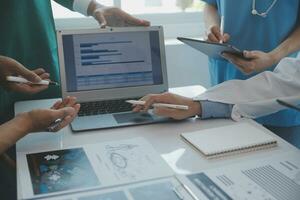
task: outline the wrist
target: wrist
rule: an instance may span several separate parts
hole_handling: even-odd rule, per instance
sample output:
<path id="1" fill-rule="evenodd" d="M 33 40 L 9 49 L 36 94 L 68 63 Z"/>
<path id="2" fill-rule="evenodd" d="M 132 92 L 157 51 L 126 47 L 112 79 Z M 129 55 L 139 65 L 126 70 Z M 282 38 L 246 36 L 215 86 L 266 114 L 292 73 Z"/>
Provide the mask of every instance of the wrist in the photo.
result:
<path id="1" fill-rule="evenodd" d="M 104 7 L 105 6 L 101 4 L 94 0 L 92 0 L 89 5 L 88 7 L 87 14 L 89 16 L 93 16 L 94 13 L 96 9 Z"/>
<path id="2" fill-rule="evenodd" d="M 272 63 L 273 65 L 279 62 L 282 58 L 286 56 L 288 54 L 283 50 L 280 49 L 282 48 L 277 48 L 272 51 L 268 53 L 273 63 Z"/>
<path id="3" fill-rule="evenodd" d="M 33 128 L 33 122 L 30 116 L 29 112 L 25 112 L 25 113 L 18 114 L 15 118 L 14 120 L 16 120 L 18 124 L 22 125 L 20 126 L 18 126 L 19 132 L 25 133 L 23 134 L 25 135 L 30 132 L 32 132 Z"/>
<path id="4" fill-rule="evenodd" d="M 189 108 L 191 112 L 191 116 L 197 116 L 195 115 L 201 116 L 202 110 L 201 105 L 199 101 L 192 101 L 189 106 Z"/>
<path id="5" fill-rule="evenodd" d="M 270 52 L 269 54 L 271 62 L 272 62 L 270 65 L 270 66 L 276 64 L 274 63 L 278 63 L 280 59 L 277 53 L 273 52 Z"/>

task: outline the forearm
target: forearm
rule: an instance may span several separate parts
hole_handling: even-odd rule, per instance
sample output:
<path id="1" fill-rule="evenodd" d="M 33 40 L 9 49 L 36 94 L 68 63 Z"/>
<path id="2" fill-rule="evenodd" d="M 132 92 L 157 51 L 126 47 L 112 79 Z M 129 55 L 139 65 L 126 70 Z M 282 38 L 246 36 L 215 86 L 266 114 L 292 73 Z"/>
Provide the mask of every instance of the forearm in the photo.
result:
<path id="1" fill-rule="evenodd" d="M 300 64 L 300 60 L 293 58 L 285 58 L 276 67 L 273 72 L 268 71 L 260 73 L 246 80 L 235 80 L 227 81 L 206 91 L 206 92 L 194 98 L 194 100 L 206 100 L 225 103 L 234 105 L 231 116 L 233 119 L 238 120 L 242 117 L 251 118 L 256 118 L 273 113 L 274 113 L 285 108 L 276 103 L 276 99 L 288 100 L 292 104 L 294 102 L 289 100 L 299 99 L 298 95 L 300 90 L 300 72 L 299 68 Z"/>
<path id="2" fill-rule="evenodd" d="M 216 6 L 206 3 L 205 2 L 204 11 L 204 20 L 206 29 L 208 29 L 213 26 L 219 26 L 220 24 L 220 17 L 217 10 Z"/>
<path id="3" fill-rule="evenodd" d="M 22 114 L 15 117 L 15 118 L 0 126 L 0 154 L 4 153 L 9 147 L 15 144 L 18 140 L 26 135 L 30 129 L 26 118 L 26 114 Z"/>
<path id="4" fill-rule="evenodd" d="M 277 63 L 283 58 L 290 54 L 295 52 L 300 49 L 300 26 L 298 26 L 291 34 L 287 39 L 282 42 L 279 46 L 272 51 L 270 53 L 274 59 L 274 64 Z"/>

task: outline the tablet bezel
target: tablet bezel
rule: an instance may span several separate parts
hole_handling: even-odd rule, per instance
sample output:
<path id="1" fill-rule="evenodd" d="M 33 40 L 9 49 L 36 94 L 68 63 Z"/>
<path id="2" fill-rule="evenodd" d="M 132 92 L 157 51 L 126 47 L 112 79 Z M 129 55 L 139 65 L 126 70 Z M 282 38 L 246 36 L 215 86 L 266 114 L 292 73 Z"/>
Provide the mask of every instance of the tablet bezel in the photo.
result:
<path id="1" fill-rule="evenodd" d="M 181 37 L 177 37 L 178 40 L 205 54 L 211 58 L 222 59 L 224 59 L 221 54 L 223 53 L 227 53 L 235 55 L 243 59 L 248 60 L 248 59 L 244 57 L 243 51 L 237 48 L 232 45 L 225 43 L 218 43 L 201 40 L 189 38 Z M 204 45 L 206 45 L 213 49 L 214 49 L 214 53 L 210 53 L 209 51 Z M 193 45 L 190 43 L 194 43 Z"/>

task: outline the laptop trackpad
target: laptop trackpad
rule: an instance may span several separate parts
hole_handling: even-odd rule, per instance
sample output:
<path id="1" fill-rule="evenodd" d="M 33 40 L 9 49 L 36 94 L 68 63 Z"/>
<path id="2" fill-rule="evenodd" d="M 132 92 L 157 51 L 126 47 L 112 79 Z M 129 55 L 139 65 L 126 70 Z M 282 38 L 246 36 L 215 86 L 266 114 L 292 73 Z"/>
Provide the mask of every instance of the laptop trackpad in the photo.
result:
<path id="1" fill-rule="evenodd" d="M 148 113 L 137 113 L 131 112 L 129 113 L 125 113 L 115 114 L 113 115 L 116 120 L 119 124 L 130 123 L 143 123 L 152 122 L 153 120 L 152 116 Z"/>

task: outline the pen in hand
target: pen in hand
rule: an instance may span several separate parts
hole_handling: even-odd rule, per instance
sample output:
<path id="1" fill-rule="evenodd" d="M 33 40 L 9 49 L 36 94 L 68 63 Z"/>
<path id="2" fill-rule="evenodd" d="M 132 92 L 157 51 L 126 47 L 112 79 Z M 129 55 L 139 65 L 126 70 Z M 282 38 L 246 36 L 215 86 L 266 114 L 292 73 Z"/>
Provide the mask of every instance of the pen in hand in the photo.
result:
<path id="1" fill-rule="evenodd" d="M 20 77 L 12 76 L 8 76 L 7 75 L 6 80 L 10 82 L 21 83 L 27 84 L 38 85 L 49 85 L 58 86 L 59 84 L 57 82 L 45 80 L 41 80 L 41 81 L 37 83 L 33 83 L 33 82 L 27 80 L 27 79 Z"/>
<path id="2" fill-rule="evenodd" d="M 188 106 L 184 105 L 171 104 L 161 103 L 155 103 L 151 106 L 156 107 L 162 107 L 175 109 L 184 110 L 188 110 L 189 108 Z M 125 102 L 135 105 L 144 105 L 145 103 L 145 101 L 129 100 L 128 100 Z"/>
<path id="3" fill-rule="evenodd" d="M 46 131 L 51 132 L 53 132 L 59 127 L 63 120 L 59 118 L 60 119 L 57 119 L 49 125 L 49 126 L 46 130 Z"/>
<path id="4" fill-rule="evenodd" d="M 221 37 L 222 37 L 219 42 L 221 45 L 223 42 L 224 28 L 224 16 L 221 16 L 220 29 Z"/>

